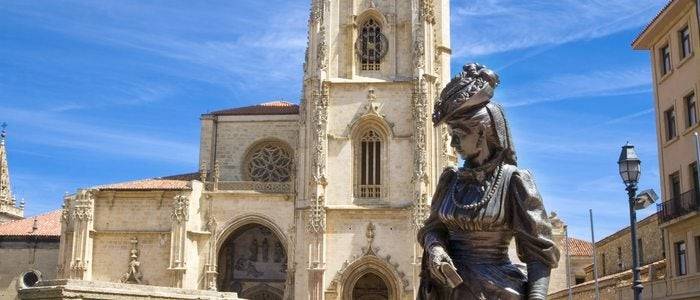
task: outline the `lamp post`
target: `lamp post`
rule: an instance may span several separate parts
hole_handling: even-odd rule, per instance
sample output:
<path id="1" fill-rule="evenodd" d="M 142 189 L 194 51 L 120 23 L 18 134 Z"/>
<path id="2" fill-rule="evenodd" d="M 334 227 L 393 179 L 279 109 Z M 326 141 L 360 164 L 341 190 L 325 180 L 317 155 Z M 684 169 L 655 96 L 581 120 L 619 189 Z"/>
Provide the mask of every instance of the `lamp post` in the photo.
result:
<path id="1" fill-rule="evenodd" d="M 641 162 L 636 153 L 634 147 L 628 142 L 622 149 L 618 163 L 619 167 L 619 171 L 628 192 L 630 217 L 631 226 L 630 227 L 632 246 L 632 258 L 633 266 L 632 270 L 633 274 L 633 284 L 632 286 L 635 300 L 640 300 L 643 287 L 641 283 L 638 256 L 636 229 L 636 200 L 637 184 L 640 176 L 641 170 L 640 168 Z"/>

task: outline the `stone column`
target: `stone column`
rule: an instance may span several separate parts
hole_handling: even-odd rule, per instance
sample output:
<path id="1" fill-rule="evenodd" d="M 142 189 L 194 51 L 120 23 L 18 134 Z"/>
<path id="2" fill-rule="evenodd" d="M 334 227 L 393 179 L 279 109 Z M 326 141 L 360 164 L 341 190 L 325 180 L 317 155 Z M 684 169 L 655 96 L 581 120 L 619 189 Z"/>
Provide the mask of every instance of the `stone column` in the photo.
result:
<path id="1" fill-rule="evenodd" d="M 96 190 L 79 190 L 75 197 L 72 211 L 73 227 L 73 231 L 70 270 L 69 277 L 72 279 L 91 280 L 91 265 L 92 257 L 93 239 L 90 234 L 94 227 L 94 205 Z"/>
<path id="2" fill-rule="evenodd" d="M 205 267 L 205 288 L 209 290 L 216 291 L 217 289 L 217 278 L 218 274 L 217 267 L 218 263 L 217 243 L 217 235 L 218 225 L 216 220 L 213 216 L 212 198 L 210 194 L 206 196 L 209 203 L 207 223 L 207 229 L 209 233 L 208 253 L 207 260 Z"/>
<path id="3" fill-rule="evenodd" d="M 171 287 L 182 288 L 183 286 L 184 277 L 186 270 L 186 251 L 187 229 L 187 223 L 189 216 L 189 199 L 187 196 L 179 194 L 174 197 L 171 215 L 172 222 L 170 256 L 170 265 L 168 269 L 172 275 Z"/>

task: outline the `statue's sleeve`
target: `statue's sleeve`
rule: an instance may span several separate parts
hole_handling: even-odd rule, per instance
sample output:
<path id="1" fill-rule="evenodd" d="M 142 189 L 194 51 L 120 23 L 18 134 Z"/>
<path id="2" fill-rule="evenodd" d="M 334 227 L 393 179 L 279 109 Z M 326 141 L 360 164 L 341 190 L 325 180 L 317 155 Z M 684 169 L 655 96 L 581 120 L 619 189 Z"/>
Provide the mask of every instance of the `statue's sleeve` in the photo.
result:
<path id="1" fill-rule="evenodd" d="M 423 226 L 418 233 L 418 243 L 426 249 L 434 244 L 438 244 L 444 247 L 446 246 L 447 236 L 447 230 L 444 225 L 439 219 L 437 211 L 439 208 L 443 197 L 441 197 L 455 174 L 454 168 L 446 168 L 443 172 L 439 179 L 437 187 L 431 202 L 430 213 Z"/>
<path id="2" fill-rule="evenodd" d="M 558 264 L 560 253 L 552 238 L 552 226 L 545 210 L 541 196 L 530 173 L 524 170 L 519 170 L 513 174 L 510 184 L 510 194 L 513 205 L 512 218 L 513 229 L 515 230 L 515 234 L 518 257 L 522 261 L 528 264 L 535 263 L 539 263 L 550 268 L 556 268 Z"/>

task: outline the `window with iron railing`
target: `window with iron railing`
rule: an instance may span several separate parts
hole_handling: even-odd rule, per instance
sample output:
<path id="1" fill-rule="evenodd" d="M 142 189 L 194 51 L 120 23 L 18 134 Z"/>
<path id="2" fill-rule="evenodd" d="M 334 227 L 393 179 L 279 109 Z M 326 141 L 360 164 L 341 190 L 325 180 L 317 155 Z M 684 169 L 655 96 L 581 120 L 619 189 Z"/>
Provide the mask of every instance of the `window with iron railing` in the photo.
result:
<path id="1" fill-rule="evenodd" d="M 363 134 L 357 144 L 355 154 L 355 168 L 356 172 L 355 177 L 356 182 L 355 193 L 355 198 L 374 199 L 382 197 L 382 152 L 383 141 L 381 136 L 374 130 L 370 129 Z"/>

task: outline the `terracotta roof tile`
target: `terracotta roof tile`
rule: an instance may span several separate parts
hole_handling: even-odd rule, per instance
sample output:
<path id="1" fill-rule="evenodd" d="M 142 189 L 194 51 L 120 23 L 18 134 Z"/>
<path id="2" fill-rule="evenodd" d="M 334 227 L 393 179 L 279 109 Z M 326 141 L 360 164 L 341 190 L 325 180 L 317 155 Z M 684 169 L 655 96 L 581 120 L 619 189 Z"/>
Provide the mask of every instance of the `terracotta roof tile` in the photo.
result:
<path id="1" fill-rule="evenodd" d="M 230 116 L 253 115 L 292 115 L 299 114 L 299 106 L 290 102 L 282 101 L 272 101 L 274 102 L 269 102 L 251 106 L 216 111 L 208 114 L 208 115 L 221 116 Z"/>
<path id="2" fill-rule="evenodd" d="M 568 246 L 571 256 L 593 256 L 593 248 L 591 243 L 586 241 L 570 237 L 568 240 Z"/>
<path id="3" fill-rule="evenodd" d="M 29 237 L 33 236 L 40 237 L 59 237 L 61 234 L 61 218 L 62 210 L 60 209 L 40 215 L 19 220 L 11 221 L 0 225 L 0 237 Z M 35 222 L 36 219 L 36 230 L 33 229 Z"/>
<path id="4" fill-rule="evenodd" d="M 95 189 L 104 190 L 132 190 L 136 191 L 147 190 L 187 190 L 191 189 L 189 181 L 183 180 L 155 179 L 150 179 L 131 181 L 127 182 L 104 185 L 94 187 Z"/>

